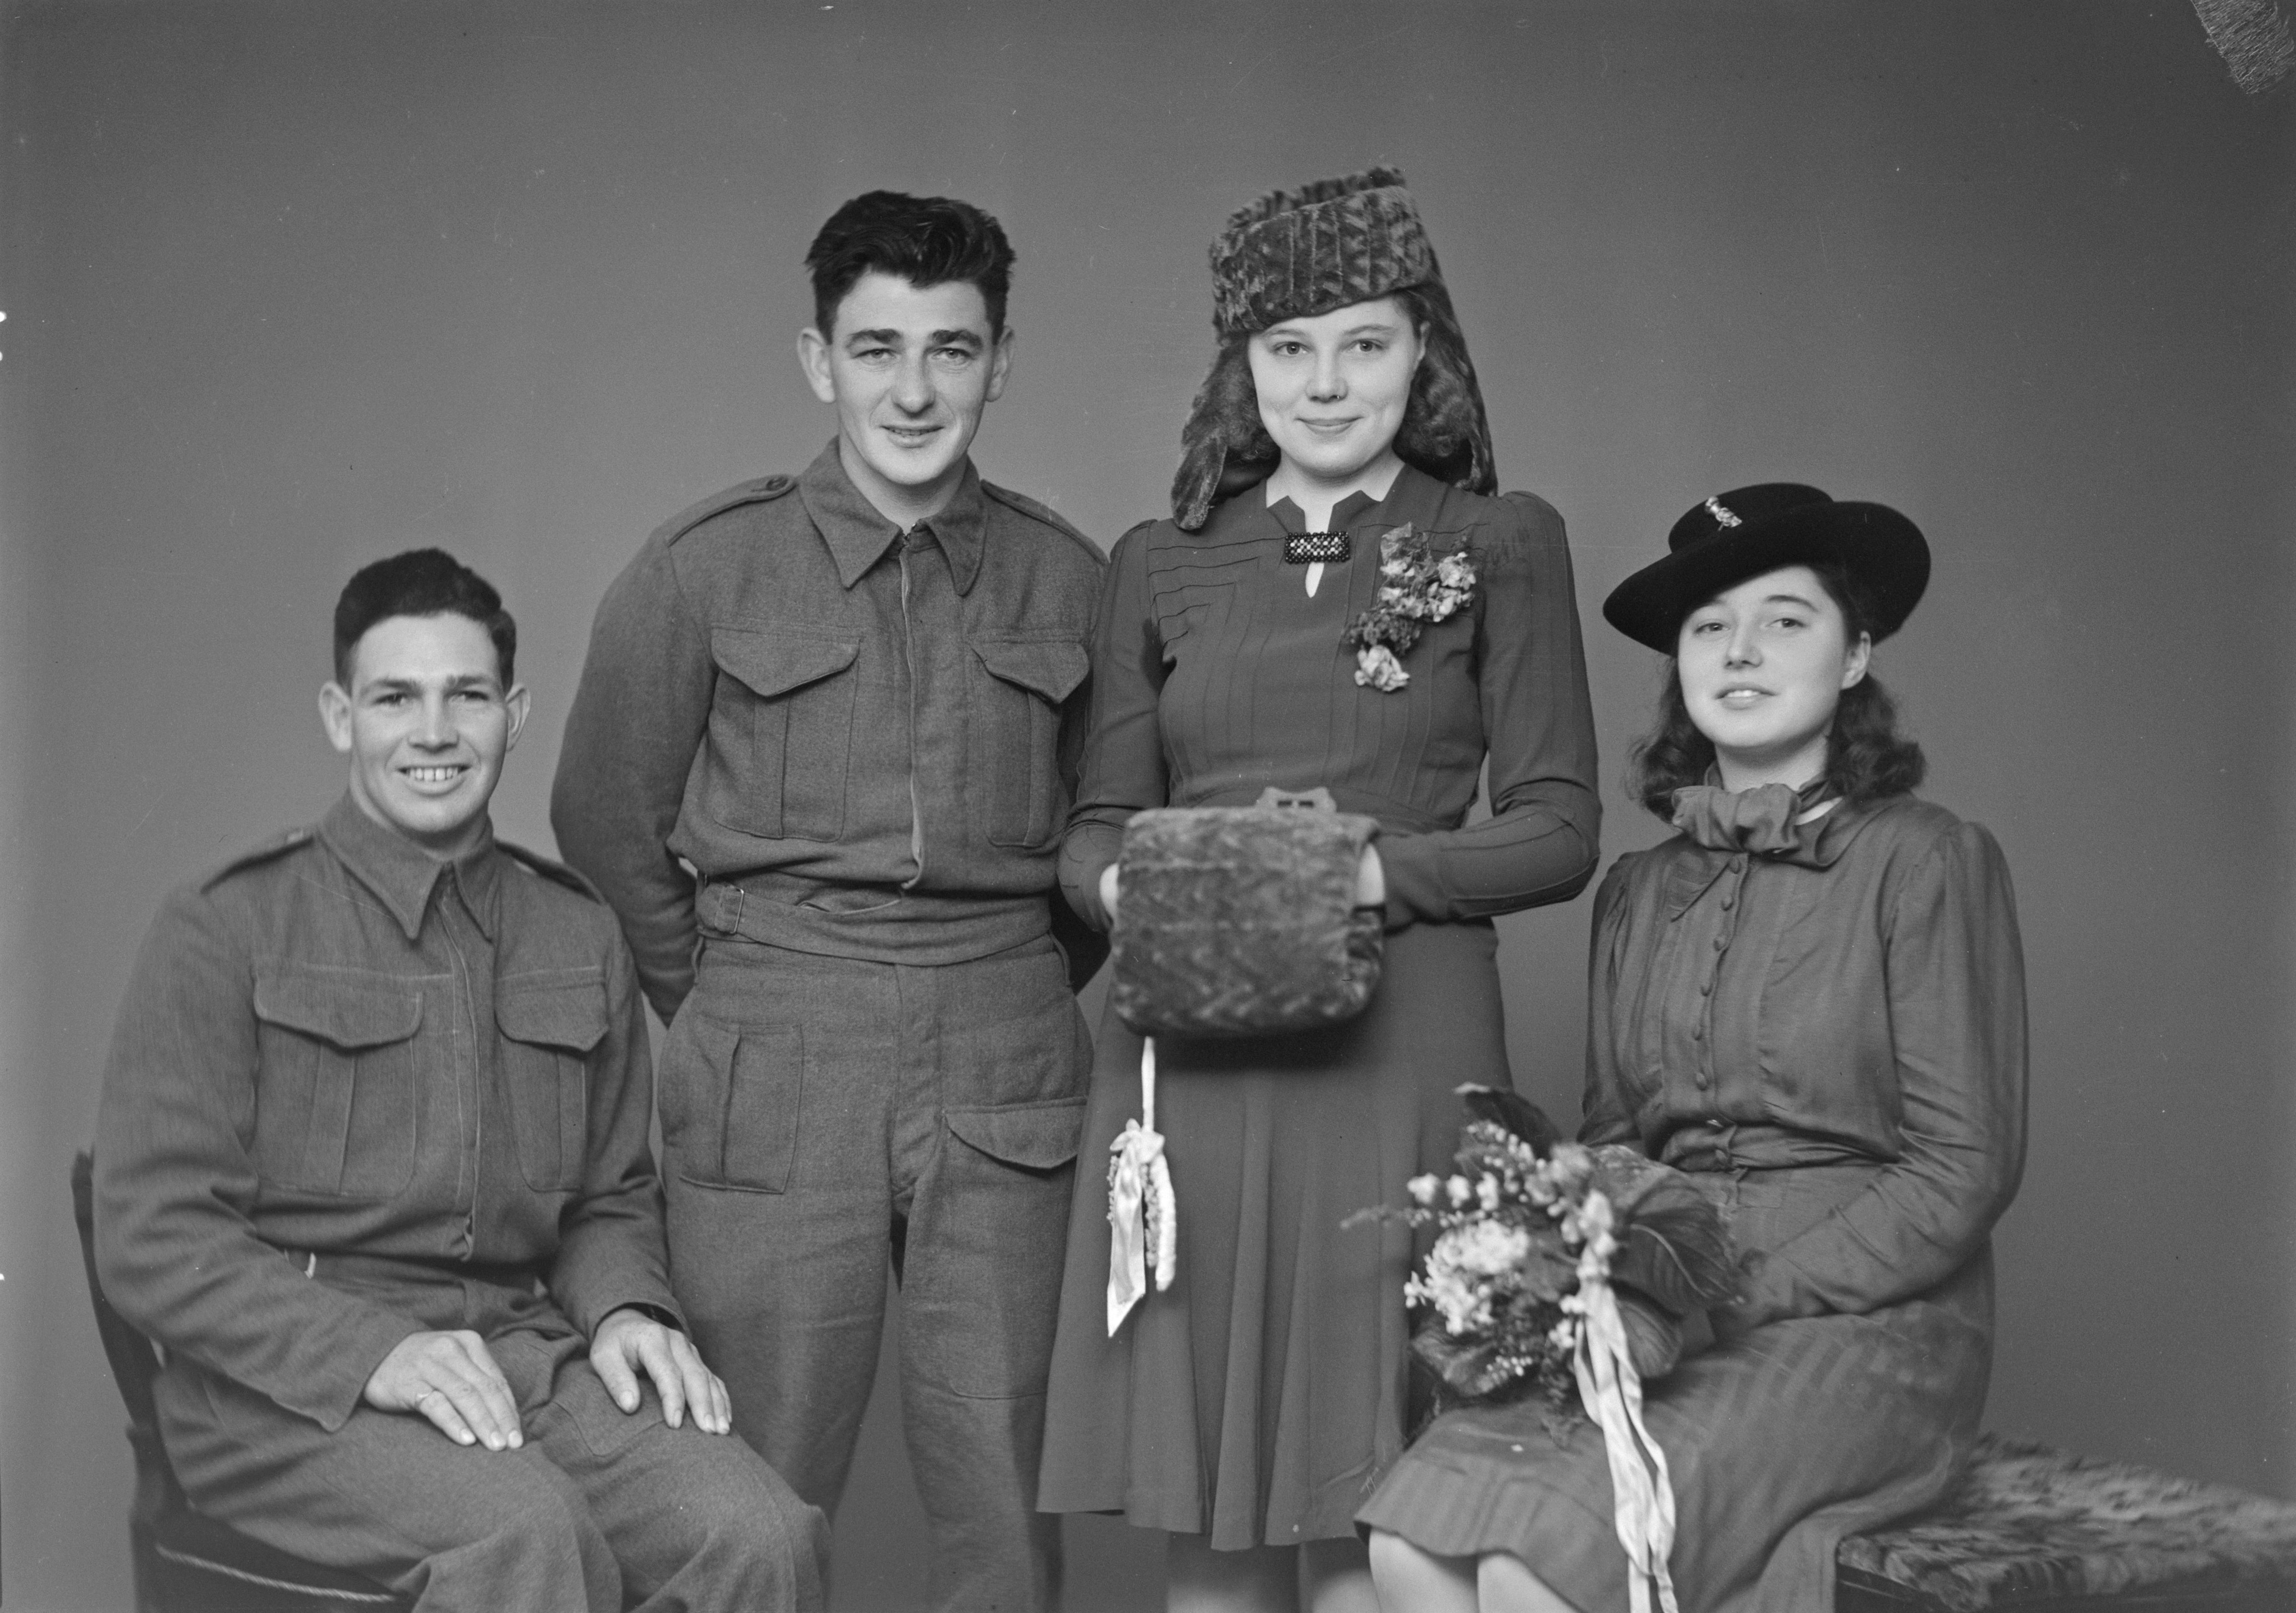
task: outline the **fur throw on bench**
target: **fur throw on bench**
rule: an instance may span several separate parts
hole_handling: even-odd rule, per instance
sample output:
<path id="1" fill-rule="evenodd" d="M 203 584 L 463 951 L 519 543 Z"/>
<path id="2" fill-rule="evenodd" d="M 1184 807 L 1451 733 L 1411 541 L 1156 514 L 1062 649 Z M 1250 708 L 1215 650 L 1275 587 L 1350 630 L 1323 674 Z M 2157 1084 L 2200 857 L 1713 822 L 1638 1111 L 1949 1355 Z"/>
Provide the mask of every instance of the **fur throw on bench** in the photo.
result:
<path id="1" fill-rule="evenodd" d="M 2194 1581 L 2226 1584 L 2296 1581 L 2296 1506 L 2230 1488 L 2176 1478 L 2134 1465 L 2090 1460 L 1987 1435 L 1963 1481 L 1939 1508 L 1898 1526 L 1841 1542 L 1837 1565 L 1913 1590 L 1958 1613 L 2079 1596 L 2103 1597 Z"/>

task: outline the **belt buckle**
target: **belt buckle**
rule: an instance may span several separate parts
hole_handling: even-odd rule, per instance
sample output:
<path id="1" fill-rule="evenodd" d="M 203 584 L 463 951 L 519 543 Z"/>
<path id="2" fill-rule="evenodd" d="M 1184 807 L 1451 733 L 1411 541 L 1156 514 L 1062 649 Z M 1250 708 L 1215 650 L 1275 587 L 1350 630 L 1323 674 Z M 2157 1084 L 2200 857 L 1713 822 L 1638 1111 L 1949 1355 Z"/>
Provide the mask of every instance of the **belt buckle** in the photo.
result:
<path id="1" fill-rule="evenodd" d="M 1303 791 L 1291 791 L 1271 785 L 1264 788 L 1254 806 L 1260 807 L 1291 808 L 1337 813 L 1337 803 L 1328 788 L 1319 785 Z"/>

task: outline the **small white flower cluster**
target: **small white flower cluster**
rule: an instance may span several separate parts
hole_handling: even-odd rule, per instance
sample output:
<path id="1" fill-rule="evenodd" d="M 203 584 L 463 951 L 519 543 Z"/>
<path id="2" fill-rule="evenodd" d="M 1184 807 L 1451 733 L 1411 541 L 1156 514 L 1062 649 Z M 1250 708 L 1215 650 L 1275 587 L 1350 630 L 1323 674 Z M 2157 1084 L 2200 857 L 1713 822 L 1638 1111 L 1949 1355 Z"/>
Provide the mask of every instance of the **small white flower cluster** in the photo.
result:
<path id="1" fill-rule="evenodd" d="M 1357 653 L 1357 669 L 1355 681 L 1360 685 L 1373 687 L 1382 692 L 1390 692 L 1408 683 L 1409 675 L 1392 650 L 1382 643 L 1360 648 Z"/>
<path id="2" fill-rule="evenodd" d="M 1606 1277 L 1615 1246 L 1612 1209 L 1605 1195 L 1589 1186 L 1594 1158 L 1582 1145 L 1558 1143 L 1550 1158 L 1541 1160 L 1524 1140 L 1490 1129 L 1482 1158 L 1491 1165 L 1473 1176 L 1422 1175 L 1406 1185 L 1421 1216 L 1442 1227 L 1422 1270 L 1406 1280 L 1406 1298 L 1434 1309 L 1453 1338 L 1492 1329 L 1500 1306 L 1521 1290 L 1542 1218 L 1566 1247 L 1578 1249 L 1578 1276 Z M 1572 1295 L 1560 1300 L 1566 1315 L 1546 1334 L 1549 1347 L 1565 1355 L 1576 1346 L 1579 1326 Z M 1534 1363 L 1511 1355 L 1519 1371 Z"/>

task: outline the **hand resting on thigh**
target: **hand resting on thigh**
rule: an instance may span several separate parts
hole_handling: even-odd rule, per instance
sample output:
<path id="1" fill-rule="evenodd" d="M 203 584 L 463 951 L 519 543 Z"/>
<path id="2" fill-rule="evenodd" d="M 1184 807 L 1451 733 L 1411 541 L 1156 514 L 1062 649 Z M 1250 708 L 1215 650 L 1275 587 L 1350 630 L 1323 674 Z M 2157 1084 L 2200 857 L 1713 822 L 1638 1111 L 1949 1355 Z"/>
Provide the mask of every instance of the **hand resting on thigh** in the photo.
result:
<path id="1" fill-rule="evenodd" d="M 600 1325 L 592 1343 L 590 1362 L 618 1406 L 626 1413 L 636 1412 L 642 1401 L 636 1371 L 643 1370 L 662 1398 L 664 1421 L 672 1428 L 681 1427 L 685 1411 L 691 1408 L 696 1426 L 705 1432 L 722 1435 L 730 1431 L 730 1397 L 722 1380 L 703 1363 L 694 1346 L 684 1333 L 632 1307 L 613 1310 Z"/>
<path id="2" fill-rule="evenodd" d="M 367 1405 L 384 1412 L 419 1413 L 459 1444 L 482 1443 L 489 1450 L 518 1448 L 523 1441 L 515 1400 L 502 1372 L 479 1333 L 467 1330 L 415 1332 L 402 1339 L 375 1369 L 362 1391 Z"/>

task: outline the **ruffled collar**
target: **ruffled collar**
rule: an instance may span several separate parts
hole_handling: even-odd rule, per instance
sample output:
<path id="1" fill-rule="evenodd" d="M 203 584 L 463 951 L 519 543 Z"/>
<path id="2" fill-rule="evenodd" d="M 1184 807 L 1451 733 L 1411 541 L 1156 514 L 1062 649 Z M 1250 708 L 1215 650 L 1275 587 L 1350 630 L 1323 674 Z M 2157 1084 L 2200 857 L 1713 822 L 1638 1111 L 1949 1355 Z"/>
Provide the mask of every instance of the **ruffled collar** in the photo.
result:
<path id="1" fill-rule="evenodd" d="M 1825 830 L 1840 807 L 1840 798 L 1827 796 L 1822 777 L 1797 790 L 1777 782 L 1736 792 L 1722 789 L 1711 769 L 1705 782 L 1679 789 L 1674 793 L 1673 825 L 1702 847 L 1728 854 L 1752 854 L 1809 866 L 1823 866 L 1816 855 Z"/>
<path id="2" fill-rule="evenodd" d="M 1812 869 L 1824 869 L 1838 860 L 1873 809 L 1849 806 L 1824 796 L 1822 781 L 1797 792 L 1781 784 L 1734 792 L 1721 789 L 1710 768 L 1706 782 L 1676 790 L 1673 823 L 1684 837 L 1668 884 L 1667 908 L 1671 918 L 1679 918 L 1738 859 L 1748 856 Z"/>

